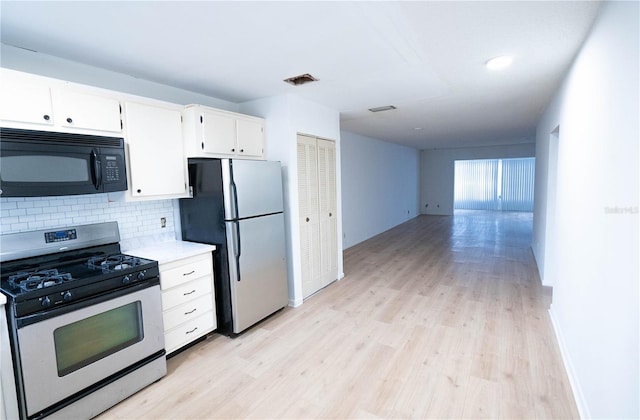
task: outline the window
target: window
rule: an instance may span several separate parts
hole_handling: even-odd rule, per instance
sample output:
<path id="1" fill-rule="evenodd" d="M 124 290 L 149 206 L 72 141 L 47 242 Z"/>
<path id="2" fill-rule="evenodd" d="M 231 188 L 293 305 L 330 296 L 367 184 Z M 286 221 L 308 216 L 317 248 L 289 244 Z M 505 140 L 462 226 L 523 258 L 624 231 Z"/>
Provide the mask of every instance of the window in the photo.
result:
<path id="1" fill-rule="evenodd" d="M 493 210 L 533 212 L 533 199 L 535 167 L 535 158 L 518 158 L 513 159 L 460 160 L 455 162 L 454 199 L 454 209 Z"/>

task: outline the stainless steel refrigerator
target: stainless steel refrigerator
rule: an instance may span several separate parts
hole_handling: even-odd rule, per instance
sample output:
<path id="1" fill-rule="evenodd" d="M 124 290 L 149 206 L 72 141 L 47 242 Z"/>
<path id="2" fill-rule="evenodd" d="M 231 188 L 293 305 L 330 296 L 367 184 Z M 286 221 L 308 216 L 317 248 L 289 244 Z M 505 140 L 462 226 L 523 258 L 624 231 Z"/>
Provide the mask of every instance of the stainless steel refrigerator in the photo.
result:
<path id="1" fill-rule="evenodd" d="M 218 333 L 234 336 L 287 305 L 288 297 L 281 166 L 279 162 L 229 159 L 197 159 L 189 159 L 189 180 L 194 198 L 180 199 L 180 215 L 183 240 L 217 245 L 217 249 L 214 253 L 214 269 Z"/>

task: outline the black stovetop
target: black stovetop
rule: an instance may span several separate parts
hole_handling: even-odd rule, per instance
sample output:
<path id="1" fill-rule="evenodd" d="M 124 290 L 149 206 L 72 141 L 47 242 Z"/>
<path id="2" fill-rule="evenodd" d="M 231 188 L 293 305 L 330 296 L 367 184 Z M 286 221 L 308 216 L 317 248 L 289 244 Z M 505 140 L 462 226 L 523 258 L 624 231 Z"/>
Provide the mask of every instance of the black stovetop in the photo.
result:
<path id="1" fill-rule="evenodd" d="M 7 297 L 10 303 L 21 307 L 18 312 L 29 313 L 63 305 L 126 286 L 142 280 L 158 276 L 158 266 L 156 261 L 137 257 L 121 253 L 118 243 L 81 250 L 38 257 L 32 257 L 3 263 L 1 268 L 0 289 Z"/>

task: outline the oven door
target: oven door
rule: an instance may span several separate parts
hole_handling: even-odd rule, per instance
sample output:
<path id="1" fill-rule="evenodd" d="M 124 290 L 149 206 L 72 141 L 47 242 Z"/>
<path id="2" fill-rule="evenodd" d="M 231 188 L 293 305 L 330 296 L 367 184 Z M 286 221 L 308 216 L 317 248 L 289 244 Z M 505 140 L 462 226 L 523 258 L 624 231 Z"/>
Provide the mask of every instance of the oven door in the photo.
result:
<path id="1" fill-rule="evenodd" d="M 57 315 L 52 311 L 53 316 L 18 329 L 19 351 L 27 415 L 31 416 L 107 378 L 164 349 L 164 339 L 160 290 L 158 284 L 117 297 L 96 299 L 91 305 Z"/>

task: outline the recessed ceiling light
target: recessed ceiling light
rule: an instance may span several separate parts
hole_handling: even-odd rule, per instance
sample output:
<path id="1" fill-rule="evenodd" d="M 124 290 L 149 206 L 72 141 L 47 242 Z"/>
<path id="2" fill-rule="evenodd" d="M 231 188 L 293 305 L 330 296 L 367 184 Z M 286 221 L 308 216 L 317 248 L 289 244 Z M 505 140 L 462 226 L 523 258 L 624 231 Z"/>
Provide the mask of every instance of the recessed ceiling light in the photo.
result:
<path id="1" fill-rule="evenodd" d="M 506 56 L 501 56 L 495 57 L 491 59 L 486 62 L 486 67 L 491 70 L 499 70 L 503 69 L 507 67 L 511 64 L 513 60 L 513 56 L 504 55 Z"/>
<path id="2" fill-rule="evenodd" d="M 370 111 L 373 112 L 379 112 L 386 111 L 390 110 L 397 109 L 396 107 L 392 105 L 387 105 L 389 106 L 385 106 L 374 108 L 367 109 Z"/>
<path id="3" fill-rule="evenodd" d="M 414 130 L 418 131 L 423 130 L 423 127 L 415 127 Z"/>

